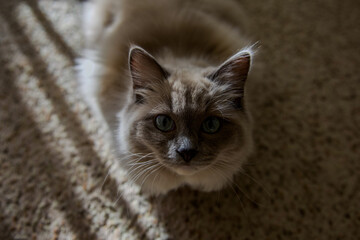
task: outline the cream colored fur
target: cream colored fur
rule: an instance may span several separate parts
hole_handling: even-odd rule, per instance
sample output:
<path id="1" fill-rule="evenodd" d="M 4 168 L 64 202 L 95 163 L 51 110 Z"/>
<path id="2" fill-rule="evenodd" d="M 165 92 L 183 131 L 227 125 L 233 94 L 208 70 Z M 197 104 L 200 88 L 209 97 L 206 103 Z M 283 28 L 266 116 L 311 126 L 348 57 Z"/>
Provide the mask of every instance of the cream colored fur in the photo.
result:
<path id="1" fill-rule="evenodd" d="M 172 100 L 177 101 L 180 110 L 186 108 L 185 100 L 181 100 L 182 90 L 188 88 L 190 84 L 194 89 L 201 85 L 208 85 L 206 94 L 213 98 L 221 96 L 228 86 L 219 86 L 204 78 L 204 74 L 213 71 L 230 57 L 235 58 L 243 53 L 252 54 L 251 48 L 246 48 L 250 44 L 241 31 L 245 28 L 245 22 L 241 9 L 232 1 L 213 1 L 155 0 L 151 1 L 141 0 L 100 0 L 87 3 L 84 9 L 84 33 L 86 40 L 86 48 L 79 62 L 80 89 L 86 100 L 100 119 L 106 121 L 114 137 L 114 141 L 121 165 L 128 170 L 129 176 L 145 190 L 153 194 L 165 193 L 170 190 L 186 184 L 198 189 L 209 191 L 220 189 L 230 182 L 234 174 L 240 170 L 242 165 L 252 150 L 251 123 L 251 117 L 247 108 L 246 114 L 233 114 L 227 105 L 218 110 L 229 114 L 238 124 L 242 131 L 243 137 L 241 146 L 229 144 L 227 150 L 215 160 L 229 163 L 219 166 L 211 165 L 193 173 L 183 172 L 166 167 L 159 158 L 157 152 L 134 136 L 134 123 L 140 120 L 148 113 L 159 110 L 162 106 L 159 101 L 139 107 L 133 104 L 132 85 L 128 64 L 129 49 L 132 44 L 140 46 L 151 53 L 161 66 L 171 70 L 174 74 L 169 77 L 169 89 L 162 90 L 175 92 L 179 96 Z"/>

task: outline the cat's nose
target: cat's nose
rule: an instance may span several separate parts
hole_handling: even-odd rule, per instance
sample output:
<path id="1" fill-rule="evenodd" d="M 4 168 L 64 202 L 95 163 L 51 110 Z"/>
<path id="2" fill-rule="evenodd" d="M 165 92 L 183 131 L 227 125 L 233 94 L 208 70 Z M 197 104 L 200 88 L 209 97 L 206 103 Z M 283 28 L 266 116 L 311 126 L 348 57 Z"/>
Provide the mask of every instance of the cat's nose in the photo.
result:
<path id="1" fill-rule="evenodd" d="M 190 162 L 195 156 L 198 152 L 197 150 L 193 149 L 180 148 L 177 152 L 182 158 L 185 162 Z"/>

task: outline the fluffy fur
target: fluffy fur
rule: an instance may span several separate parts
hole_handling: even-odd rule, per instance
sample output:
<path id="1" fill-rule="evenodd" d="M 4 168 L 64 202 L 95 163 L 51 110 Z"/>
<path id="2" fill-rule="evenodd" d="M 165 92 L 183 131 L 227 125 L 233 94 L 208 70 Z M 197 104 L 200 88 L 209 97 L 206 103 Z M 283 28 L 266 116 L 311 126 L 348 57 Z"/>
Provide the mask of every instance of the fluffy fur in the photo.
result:
<path id="1" fill-rule="evenodd" d="M 251 48 L 246 48 L 248 43 L 239 29 L 244 27 L 241 9 L 234 1 L 138 0 L 101 0 L 87 3 L 84 12 L 84 32 L 86 40 L 86 48 L 83 58 L 79 60 L 80 89 L 88 103 L 99 117 L 107 122 L 114 137 L 114 141 L 121 165 L 126 169 L 131 179 L 142 187 L 145 191 L 155 194 L 165 193 L 170 190 L 186 184 L 194 188 L 207 191 L 218 190 L 231 181 L 234 174 L 240 170 L 242 165 L 252 150 L 251 117 L 247 107 L 245 85 L 253 54 Z M 155 122 L 158 115 L 165 115 L 171 118 L 175 127 L 171 131 L 163 132 L 156 128 Z M 213 116 L 219 119 L 221 126 L 217 132 L 210 134 L 202 130 L 205 121 Z M 192 152 L 191 161 L 181 153 L 184 148 L 186 153 Z"/>

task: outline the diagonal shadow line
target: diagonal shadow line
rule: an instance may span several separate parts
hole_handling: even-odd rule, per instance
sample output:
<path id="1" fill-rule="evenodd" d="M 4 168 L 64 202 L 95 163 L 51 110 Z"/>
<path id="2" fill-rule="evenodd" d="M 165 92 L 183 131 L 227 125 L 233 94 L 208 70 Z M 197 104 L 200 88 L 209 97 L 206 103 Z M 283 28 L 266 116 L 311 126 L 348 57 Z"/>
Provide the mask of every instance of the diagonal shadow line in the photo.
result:
<path id="1" fill-rule="evenodd" d="M 50 147 L 47 147 L 47 143 L 42 137 L 41 132 L 32 118 L 27 109 L 22 102 L 18 89 L 14 85 L 15 75 L 9 71 L 3 70 L 3 64 L 0 64 L 0 72 L 6 72 L 7 76 L 1 83 L 0 87 L 6 88 L 6 92 L 11 95 L 14 100 L 10 102 L 9 108 L 12 109 L 11 115 L 16 119 L 27 119 L 25 121 L 31 126 L 36 126 L 32 129 L 31 134 L 24 135 L 22 141 L 31 144 L 31 146 L 41 146 L 41 149 L 46 149 L 43 153 L 43 158 L 38 160 L 37 165 L 34 160 L 31 164 L 35 164 L 35 168 L 28 168 L 26 167 L 28 159 L 23 156 L 22 159 L 22 173 L 15 170 L 16 166 L 10 163 L 12 170 L 12 175 L 18 175 L 23 179 L 30 175 L 31 175 L 30 171 L 39 173 L 33 179 L 38 183 L 37 186 L 42 185 L 39 183 L 45 183 L 51 189 L 50 196 L 54 201 L 58 201 L 59 204 L 66 209 L 65 216 L 73 232 L 77 235 L 78 239 L 95 240 L 97 239 L 96 235 L 91 232 L 91 222 L 83 215 L 87 212 L 83 207 L 82 200 L 78 199 L 76 193 L 73 191 L 71 182 L 69 181 L 70 177 L 68 173 L 64 170 L 65 168 L 58 156 Z M 6 63 L 7 61 L 1 58 L 2 54 L 0 54 L 0 63 Z M 34 200 L 30 198 L 27 201 L 31 202 Z M 46 192 L 41 194 L 46 197 Z M 21 148 L 25 148 L 28 146 L 21 146 Z M 15 121 L 10 124 L 16 124 Z M 4 240 L 9 238 L 0 238 Z M 12 235 L 17 233 L 9 233 Z M 41 177 L 45 178 L 45 182 L 42 178 Z"/>
<path id="2" fill-rule="evenodd" d="M 60 118 L 65 128 L 68 135 L 75 144 L 79 152 L 80 161 L 84 164 L 90 167 L 95 175 L 104 179 L 107 174 L 107 167 L 102 163 L 98 154 L 94 151 L 93 144 L 88 137 L 77 118 L 75 113 L 71 112 L 70 107 L 66 102 L 59 87 L 55 83 L 55 79 L 46 69 L 46 64 L 32 44 L 12 14 L 13 11 L 8 11 L 1 9 L 0 14 L 4 16 L 4 20 L 8 22 L 10 31 L 16 36 L 15 40 L 21 52 L 31 60 L 31 63 L 34 70 L 33 75 L 39 79 L 44 79 L 41 83 L 41 88 L 47 93 L 47 97 L 53 102 L 54 110 Z M 122 197 L 118 198 L 116 194 L 118 190 L 116 181 L 109 175 L 103 188 L 103 191 L 106 197 L 119 205 L 122 205 L 127 211 L 122 211 L 122 216 L 126 216 L 131 222 L 137 233 L 140 233 L 142 239 L 147 239 L 145 233 L 145 229 L 136 221 L 138 214 L 131 211 L 126 200 Z M 85 156 L 89 156 L 89 158 L 85 158 Z"/>
<path id="3" fill-rule="evenodd" d="M 51 22 L 44 13 L 40 10 L 39 5 L 37 0 L 25 0 L 25 1 L 31 9 L 38 21 L 43 27 L 46 32 L 51 39 L 54 42 L 57 49 L 64 54 L 73 65 L 76 64 L 74 60 L 76 55 L 73 50 L 63 39 L 60 35 L 54 28 Z"/>

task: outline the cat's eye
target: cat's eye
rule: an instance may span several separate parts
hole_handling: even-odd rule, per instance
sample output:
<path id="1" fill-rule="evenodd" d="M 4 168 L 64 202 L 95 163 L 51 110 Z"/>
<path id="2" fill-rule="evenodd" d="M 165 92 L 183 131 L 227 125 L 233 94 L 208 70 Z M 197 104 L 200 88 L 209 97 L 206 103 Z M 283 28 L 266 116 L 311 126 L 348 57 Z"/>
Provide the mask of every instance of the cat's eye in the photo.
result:
<path id="1" fill-rule="evenodd" d="M 206 118 L 202 124 L 202 131 L 209 134 L 213 134 L 217 132 L 220 128 L 221 126 L 221 122 L 219 118 L 213 116 L 211 117 Z"/>
<path id="2" fill-rule="evenodd" d="M 171 131 L 175 129 L 175 123 L 169 116 L 165 115 L 158 115 L 155 119 L 154 123 L 155 123 L 156 128 L 160 130 L 160 131 L 167 132 Z"/>

